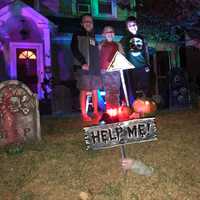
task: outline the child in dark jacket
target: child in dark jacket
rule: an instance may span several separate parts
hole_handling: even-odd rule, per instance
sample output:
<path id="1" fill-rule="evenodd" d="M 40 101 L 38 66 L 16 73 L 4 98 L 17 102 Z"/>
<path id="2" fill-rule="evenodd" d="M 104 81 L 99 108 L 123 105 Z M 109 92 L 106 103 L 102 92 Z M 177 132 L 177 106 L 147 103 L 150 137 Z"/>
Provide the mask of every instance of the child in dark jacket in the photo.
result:
<path id="1" fill-rule="evenodd" d="M 95 39 L 95 35 L 93 31 L 93 20 L 91 16 L 89 15 L 84 15 L 82 18 L 81 26 L 81 30 L 78 32 L 73 34 L 71 44 L 71 48 L 74 58 L 74 67 L 79 70 L 77 70 L 77 87 L 79 88 L 80 92 L 80 102 L 83 121 L 92 121 L 91 117 L 87 115 L 86 108 L 86 101 L 88 92 L 92 92 L 92 98 L 94 110 L 94 116 L 98 118 L 100 116 L 98 112 L 98 100 L 97 91 L 101 86 L 101 82 L 99 62 L 99 52 L 97 43 Z"/>

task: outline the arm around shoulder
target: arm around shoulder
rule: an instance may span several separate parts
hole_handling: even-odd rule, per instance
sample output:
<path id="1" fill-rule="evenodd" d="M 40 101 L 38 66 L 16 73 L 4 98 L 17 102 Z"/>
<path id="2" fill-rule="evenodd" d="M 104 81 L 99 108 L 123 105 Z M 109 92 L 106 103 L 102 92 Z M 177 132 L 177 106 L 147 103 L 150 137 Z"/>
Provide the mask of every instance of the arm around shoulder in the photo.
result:
<path id="1" fill-rule="evenodd" d="M 121 43 L 118 43 L 118 50 L 121 54 L 125 54 L 123 47 Z"/>

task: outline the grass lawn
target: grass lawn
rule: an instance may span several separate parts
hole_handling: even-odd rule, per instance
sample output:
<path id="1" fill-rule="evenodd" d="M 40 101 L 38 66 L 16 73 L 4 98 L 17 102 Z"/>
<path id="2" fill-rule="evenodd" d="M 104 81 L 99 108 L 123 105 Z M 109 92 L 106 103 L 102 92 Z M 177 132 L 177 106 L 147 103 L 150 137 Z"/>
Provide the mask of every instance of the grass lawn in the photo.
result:
<path id="1" fill-rule="evenodd" d="M 86 192 L 91 195 L 91 200 L 196 200 L 200 200 L 200 111 L 194 110 L 171 112 L 165 112 L 159 113 L 156 118 L 158 130 L 158 140 L 151 142 L 127 145 L 126 149 L 128 157 L 140 160 L 149 166 L 154 167 L 154 174 L 149 177 L 138 175 L 129 170 L 125 177 L 120 165 L 120 147 L 110 149 L 95 151 L 86 151 L 84 141 L 81 121 L 77 118 L 44 118 L 41 120 L 42 132 L 42 142 L 38 144 L 26 145 L 22 153 L 12 155 L 8 154 L 3 150 L 0 150 L 0 199 L 7 200 L 19 199 L 20 200 L 78 200 L 80 192 Z"/>

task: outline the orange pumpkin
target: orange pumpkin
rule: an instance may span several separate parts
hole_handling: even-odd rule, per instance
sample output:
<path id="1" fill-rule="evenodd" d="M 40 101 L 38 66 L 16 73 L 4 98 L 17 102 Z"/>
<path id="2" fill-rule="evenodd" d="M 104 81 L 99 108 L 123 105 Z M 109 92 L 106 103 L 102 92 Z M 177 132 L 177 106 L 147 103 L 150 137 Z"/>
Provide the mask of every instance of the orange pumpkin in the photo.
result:
<path id="1" fill-rule="evenodd" d="M 155 102 L 153 101 L 151 101 L 151 111 L 149 112 L 153 113 L 156 112 L 157 108 L 157 106 Z"/>
<path id="2" fill-rule="evenodd" d="M 141 114 L 137 112 L 133 112 L 129 117 L 129 119 L 138 119 L 142 116 L 139 115 Z"/>
<path id="3" fill-rule="evenodd" d="M 139 98 L 135 100 L 132 106 L 135 112 L 146 114 L 150 114 L 155 112 L 157 109 L 156 103 L 153 101 L 149 99 L 145 98 Z"/>
<path id="4" fill-rule="evenodd" d="M 130 115 L 132 114 L 132 108 L 131 108 L 127 106 L 120 106 L 118 109 L 118 117 L 119 121 L 121 121 L 128 120 Z"/>

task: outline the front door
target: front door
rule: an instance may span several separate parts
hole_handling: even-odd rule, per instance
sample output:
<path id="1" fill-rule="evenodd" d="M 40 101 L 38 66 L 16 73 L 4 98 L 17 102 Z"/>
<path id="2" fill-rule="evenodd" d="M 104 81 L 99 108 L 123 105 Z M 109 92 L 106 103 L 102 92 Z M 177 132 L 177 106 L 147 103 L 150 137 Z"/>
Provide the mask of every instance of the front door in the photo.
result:
<path id="1" fill-rule="evenodd" d="M 36 49 L 24 48 L 18 48 L 16 49 L 17 57 L 17 78 L 18 80 L 23 82 L 24 83 L 30 88 L 33 93 L 37 93 L 38 78 L 37 73 L 37 51 Z"/>

